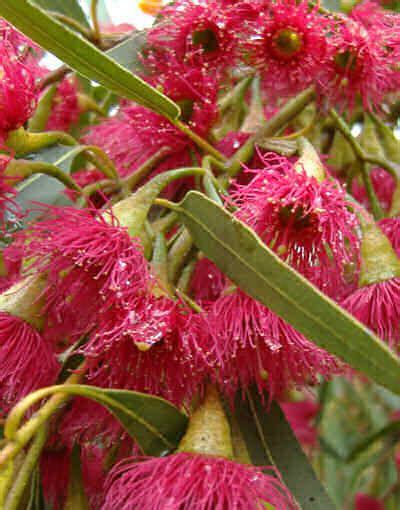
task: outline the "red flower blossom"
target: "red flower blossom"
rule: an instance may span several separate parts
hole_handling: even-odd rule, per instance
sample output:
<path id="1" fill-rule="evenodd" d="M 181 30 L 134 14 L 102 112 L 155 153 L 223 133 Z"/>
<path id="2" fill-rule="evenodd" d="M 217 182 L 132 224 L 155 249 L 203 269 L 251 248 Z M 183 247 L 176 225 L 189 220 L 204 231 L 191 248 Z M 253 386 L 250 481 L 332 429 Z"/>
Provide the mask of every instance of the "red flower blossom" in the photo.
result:
<path id="1" fill-rule="evenodd" d="M 35 57 L 40 57 L 42 52 L 39 46 L 16 29 L 4 19 L 0 17 L 0 45 L 5 45 L 11 49 L 16 56 L 17 54 L 19 58 L 25 61 L 28 60 L 33 64 Z"/>
<path id="2" fill-rule="evenodd" d="M 365 108 L 379 107 L 384 96 L 389 92 L 397 89 L 399 82 L 399 73 L 396 68 L 399 58 L 398 42 L 391 39 L 390 30 L 375 29 L 375 26 L 368 28 L 362 23 L 350 18 L 343 18 L 336 28 L 331 37 L 327 39 L 330 47 L 331 60 L 330 81 L 326 84 L 325 92 L 331 102 L 338 103 L 343 107 L 353 107 L 357 98 L 360 97 Z"/>
<path id="3" fill-rule="evenodd" d="M 43 496 L 46 502 L 51 505 L 52 510 L 61 510 L 64 506 L 67 497 L 70 475 L 71 449 L 62 447 L 58 448 L 52 445 L 47 450 L 46 448 L 40 458 L 40 467 L 41 483 L 43 490 Z"/>
<path id="4" fill-rule="evenodd" d="M 23 320 L 4 312 L 0 312 L 0 395 L 2 412 L 6 412 L 23 397 L 41 387 L 47 386 L 54 383 L 59 369 L 55 355 L 49 343 L 45 341 L 38 331 L 32 326 Z"/>
<path id="5" fill-rule="evenodd" d="M 374 190 L 381 205 L 385 211 L 389 211 L 391 207 L 394 192 L 396 186 L 396 182 L 393 176 L 383 169 L 379 168 L 374 168 L 370 173 L 371 180 Z M 364 186 L 358 179 L 354 179 L 352 185 L 352 194 L 357 201 L 361 203 L 364 207 L 370 210 L 370 203 Z"/>
<path id="6" fill-rule="evenodd" d="M 203 316 L 192 312 L 183 305 L 166 298 L 154 298 L 150 296 L 140 304 L 119 311 L 112 309 L 101 316 L 97 327 L 83 351 L 87 358 L 88 366 L 88 381 L 92 384 L 104 387 L 117 387 L 146 392 L 160 396 L 180 405 L 187 401 L 201 388 L 207 356 L 208 328 Z"/>
<path id="7" fill-rule="evenodd" d="M 355 496 L 355 510 L 385 510 L 384 504 L 377 499 L 371 496 L 361 493 L 357 493 Z"/>
<path id="8" fill-rule="evenodd" d="M 361 322 L 367 326 L 392 347 L 396 347 L 400 341 L 400 323 L 399 319 L 400 301 L 400 278 L 392 278 L 387 280 L 361 287 L 344 299 L 342 306 Z"/>
<path id="9" fill-rule="evenodd" d="M 109 221 L 96 210 L 77 210 L 71 207 L 59 208 L 54 207 L 47 210 L 48 219 L 32 224 L 25 232 L 26 242 L 24 246 L 25 257 L 35 258 L 34 270 L 46 273 L 47 284 L 46 291 L 47 332 L 56 340 L 72 335 L 81 335 L 93 325 L 100 310 L 116 304 L 123 307 L 134 300 L 138 294 L 146 292 L 150 281 L 146 263 L 140 245 L 130 238 L 126 229 L 119 226 L 115 217 L 108 216 Z"/>
<path id="10" fill-rule="evenodd" d="M 319 183 L 314 177 L 310 177 L 286 158 L 270 153 L 263 157 L 264 168 L 252 171 L 254 177 L 248 185 L 237 185 L 232 194 L 235 203 L 238 207 L 236 216 L 250 225 L 267 244 L 292 266 L 325 292 L 334 296 L 339 295 L 347 285 L 344 275 L 347 266 L 357 264 L 358 259 L 359 241 L 355 231 L 359 221 L 352 210 L 354 206 L 346 198 L 345 193 L 338 182 L 328 178 Z"/>
<path id="11" fill-rule="evenodd" d="M 400 216 L 395 218 L 386 218 L 379 221 L 379 225 L 381 229 L 389 239 L 391 243 L 399 258 L 400 258 Z"/>
<path id="12" fill-rule="evenodd" d="M 223 392 L 232 398 L 239 388 L 245 389 L 255 383 L 261 392 L 268 390 L 270 400 L 280 395 L 283 391 L 294 385 L 317 382 L 317 374 L 328 376 L 339 371 L 339 366 L 334 357 L 317 347 L 271 311 L 239 290 L 219 297 L 210 309 L 208 316 L 213 345 L 212 354 L 216 361 L 217 370 L 215 376 Z"/>
<path id="13" fill-rule="evenodd" d="M 80 110 L 78 102 L 78 92 L 76 80 L 70 80 L 68 77 L 63 79 L 57 87 L 55 95 L 53 99 L 51 112 L 47 122 L 46 129 L 49 130 L 56 130 L 67 131 L 78 121 L 80 114 Z"/>
<path id="14" fill-rule="evenodd" d="M 269 503 L 277 510 L 289 510 L 296 509 L 296 505 L 287 490 L 282 484 L 272 468 L 268 473 L 263 468 L 240 464 L 223 458 L 185 453 L 179 453 L 170 456 L 158 458 L 145 457 L 134 458 L 121 462 L 111 472 L 106 484 L 106 495 L 102 510 L 132 510 L 138 508 L 145 510 L 187 510 L 191 509 L 202 510 L 211 509 L 215 510 L 234 509 L 258 510 L 265 503 Z"/>
<path id="15" fill-rule="evenodd" d="M 235 31 L 238 21 L 235 10 L 226 10 L 221 6 L 220 2 L 212 1 L 207 2 L 203 1 L 196 3 L 186 0 L 179 0 L 172 4 L 165 6 L 158 15 L 160 21 L 151 28 L 148 34 L 148 44 L 162 54 L 166 54 L 165 58 L 171 58 L 181 61 L 185 61 L 193 65 L 205 65 L 212 64 L 213 68 L 234 65 L 234 53 L 236 40 Z"/>
<path id="16" fill-rule="evenodd" d="M 202 136 L 206 136 L 217 118 L 217 100 L 218 84 L 215 76 L 211 75 L 207 69 L 185 65 L 185 64 L 169 60 L 167 66 L 162 60 L 162 66 L 154 57 L 153 53 L 147 58 L 146 63 L 154 75 L 147 79 L 153 86 L 161 88 L 164 94 L 180 105 L 182 112 L 182 119 L 197 133 Z"/>
<path id="17" fill-rule="evenodd" d="M 163 162 L 163 170 L 171 169 L 186 166 L 191 163 L 190 153 L 186 150 L 190 144 L 188 139 L 167 121 L 160 116 L 140 106 L 133 105 L 123 108 L 119 115 L 109 119 L 94 127 L 90 131 L 83 139 L 84 144 L 96 145 L 103 149 L 115 164 L 122 177 L 132 174 L 142 164 L 163 147 L 170 147 L 170 153 Z"/>
<path id="18" fill-rule="evenodd" d="M 292 95 L 305 88 L 312 83 L 318 82 L 323 71 L 328 57 L 326 35 L 330 25 L 328 18 L 321 16 L 316 9 L 310 8 L 309 2 L 303 0 L 299 2 L 292 0 L 280 0 L 273 3 L 268 3 L 267 7 L 260 12 L 259 16 L 254 22 L 247 38 L 243 44 L 243 49 L 251 64 L 261 71 L 264 89 L 273 97 L 280 97 L 284 95 Z"/>
<path id="19" fill-rule="evenodd" d="M 87 444 L 82 447 L 81 454 L 82 477 L 83 479 L 85 492 L 90 506 L 93 510 L 98 509 L 101 507 L 104 497 L 104 486 L 107 474 L 105 465 L 109 451 L 102 447 Z"/>
<path id="20" fill-rule="evenodd" d="M 298 440 L 303 446 L 314 447 L 317 445 L 318 436 L 318 432 L 313 422 L 319 410 L 319 405 L 311 399 L 305 399 L 305 400 L 293 402 L 284 402 L 280 404 Z"/>
<path id="21" fill-rule="evenodd" d="M 195 300 L 203 306 L 216 300 L 220 295 L 226 284 L 226 278 L 220 270 L 209 259 L 203 258 L 197 262 L 191 281 L 191 291 L 194 296 Z"/>
<path id="22" fill-rule="evenodd" d="M 0 73 L 1 77 L 0 84 L 0 139 L 5 139 L 9 131 L 14 130 L 22 126 L 29 118 L 35 109 L 37 100 L 38 93 L 36 87 L 37 69 L 28 62 L 25 62 L 14 53 L 10 48 L 5 45 L 0 44 Z"/>

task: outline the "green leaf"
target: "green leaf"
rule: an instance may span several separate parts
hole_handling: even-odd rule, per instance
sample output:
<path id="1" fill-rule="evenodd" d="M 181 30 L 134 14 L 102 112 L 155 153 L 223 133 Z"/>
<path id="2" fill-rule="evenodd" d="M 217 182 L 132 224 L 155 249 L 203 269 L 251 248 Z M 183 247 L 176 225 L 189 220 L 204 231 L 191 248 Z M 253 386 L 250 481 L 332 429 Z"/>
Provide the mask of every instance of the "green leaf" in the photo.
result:
<path id="1" fill-rule="evenodd" d="M 146 394 L 127 390 L 105 389 L 92 386 L 75 384 L 53 387 L 63 392 L 88 398 L 97 402 L 107 408 L 120 422 L 128 433 L 137 442 L 144 454 L 154 456 L 160 456 L 176 449 L 181 438 L 185 433 L 188 421 L 187 416 L 166 400 Z"/>
<path id="2" fill-rule="evenodd" d="M 85 492 L 83 480 L 80 453 L 80 449 L 76 444 L 72 451 L 67 498 L 64 506 L 64 510 L 89 510 L 89 506 Z"/>
<path id="3" fill-rule="evenodd" d="M 400 394 L 400 361 L 379 338 L 323 294 L 264 245 L 255 233 L 221 207 L 198 192 L 190 192 L 177 207 L 197 246 L 235 283 L 245 292 L 269 308 L 322 348 L 338 356 L 351 365 L 395 393 Z"/>
<path id="4" fill-rule="evenodd" d="M 44 9 L 52 12 L 56 12 L 70 17 L 77 21 L 89 29 L 90 26 L 84 13 L 80 5 L 78 0 L 31 0 L 34 4 Z"/>
<path id="5" fill-rule="evenodd" d="M 121 96 L 137 102 L 171 119 L 178 118 L 180 111 L 178 106 L 165 96 L 125 69 L 90 43 L 48 15 L 42 10 L 32 5 L 26 0 L 0 0 L 0 15 L 4 17 L 29 37 L 62 60 L 73 69 L 88 78 L 97 82 Z"/>
<path id="6" fill-rule="evenodd" d="M 321 483 L 316 476 L 310 464 L 278 404 L 273 402 L 270 409 L 266 412 L 266 405 L 261 399 L 256 389 L 248 392 L 248 399 L 244 401 L 241 393 L 236 397 L 235 416 L 240 428 L 253 464 L 261 466 L 270 465 L 275 465 L 281 474 L 284 482 L 303 510 L 334 510 L 336 507 L 330 499 Z"/>

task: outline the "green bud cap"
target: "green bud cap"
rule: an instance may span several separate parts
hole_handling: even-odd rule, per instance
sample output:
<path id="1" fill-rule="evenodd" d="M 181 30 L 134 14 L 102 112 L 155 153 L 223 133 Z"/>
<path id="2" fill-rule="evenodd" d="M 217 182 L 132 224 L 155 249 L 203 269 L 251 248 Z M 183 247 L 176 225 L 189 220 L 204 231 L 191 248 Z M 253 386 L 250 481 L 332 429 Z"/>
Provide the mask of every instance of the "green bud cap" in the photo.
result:
<path id="1" fill-rule="evenodd" d="M 318 182 L 322 182 L 326 179 L 326 174 L 325 169 L 320 159 L 318 154 L 310 142 L 306 138 L 302 137 L 298 141 L 298 148 L 300 153 L 300 157 L 296 163 L 295 167 L 298 172 L 304 170 L 308 176 L 316 178 Z"/>
<path id="2" fill-rule="evenodd" d="M 398 277 L 400 277 L 400 260 L 397 256 L 389 240 L 386 236 L 374 222 L 368 222 L 362 219 L 362 233 L 361 254 L 362 258 L 359 285 L 360 287 L 369 285 Z"/>
<path id="3" fill-rule="evenodd" d="M 39 330 L 43 327 L 43 319 L 40 314 L 43 306 L 43 301 L 40 297 L 45 287 L 45 281 L 42 276 L 32 275 L 17 283 L 0 295 L 0 311 L 20 318 L 34 327 Z"/>
<path id="4" fill-rule="evenodd" d="M 194 413 L 190 419 L 187 431 L 180 443 L 178 450 L 180 452 L 185 452 L 222 457 L 229 459 L 233 459 L 233 450 L 230 427 L 224 411 L 217 391 L 212 385 L 207 388 L 205 399 L 202 404 Z"/>

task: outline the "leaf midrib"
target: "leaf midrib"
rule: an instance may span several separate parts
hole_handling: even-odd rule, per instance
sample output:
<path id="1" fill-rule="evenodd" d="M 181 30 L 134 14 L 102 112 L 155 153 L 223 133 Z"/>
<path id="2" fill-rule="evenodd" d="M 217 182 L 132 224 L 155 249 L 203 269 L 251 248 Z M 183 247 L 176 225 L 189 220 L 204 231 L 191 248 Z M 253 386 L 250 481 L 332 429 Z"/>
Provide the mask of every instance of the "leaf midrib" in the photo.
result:
<path id="1" fill-rule="evenodd" d="M 309 318 L 331 334 L 341 345 L 345 346 L 348 350 L 372 364 L 376 368 L 379 373 L 380 367 L 374 360 L 363 354 L 363 352 L 353 348 L 351 344 L 345 342 L 327 325 L 318 318 L 313 316 L 296 301 L 291 298 L 272 283 L 269 282 L 266 278 L 250 265 L 228 245 L 207 228 L 205 224 L 188 211 L 180 206 L 180 209 L 195 222 L 197 222 L 215 241 L 223 246 L 223 248 L 236 258 L 247 268 L 263 281 L 283 298 L 287 300 L 291 304 Z M 261 244 L 259 240 L 251 230 L 239 220 L 235 219 L 245 229 L 253 236 L 258 244 Z M 378 345 L 396 361 L 396 359 L 388 348 L 383 343 Z M 321 298 L 327 305 L 336 309 L 336 305 L 332 304 L 320 293 Z M 359 327 L 355 321 L 343 310 L 342 314 L 357 327 Z M 280 260 L 276 258 L 277 263 L 286 269 L 286 265 Z M 272 253 L 268 253 L 271 257 L 277 257 Z M 378 343 L 372 336 L 368 336 L 375 342 Z M 289 266 L 288 270 L 293 271 Z"/>

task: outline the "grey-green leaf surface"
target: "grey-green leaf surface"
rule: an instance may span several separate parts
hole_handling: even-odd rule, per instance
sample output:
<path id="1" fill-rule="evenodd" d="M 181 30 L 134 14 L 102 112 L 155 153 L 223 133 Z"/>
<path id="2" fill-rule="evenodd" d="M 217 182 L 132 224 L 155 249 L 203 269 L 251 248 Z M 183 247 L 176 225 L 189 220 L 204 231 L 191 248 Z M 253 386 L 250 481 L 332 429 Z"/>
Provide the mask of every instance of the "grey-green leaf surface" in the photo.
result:
<path id="1" fill-rule="evenodd" d="M 264 245 L 254 232 L 228 212 L 200 193 L 192 191 L 188 193 L 177 209 L 190 232 L 196 245 L 235 283 L 248 294 L 268 307 L 321 347 L 338 356 L 355 368 L 395 393 L 400 394 L 400 361 L 379 338 L 323 294 Z"/>
<path id="2" fill-rule="evenodd" d="M 77 21 L 83 25 L 88 28 L 90 26 L 83 10 L 80 5 L 78 0 L 33 0 L 32 3 L 46 10 L 53 12 L 59 13 L 67 16 Z"/>
<path id="3" fill-rule="evenodd" d="M 18 192 L 17 201 L 21 206 L 25 210 L 31 206 L 32 202 L 39 202 L 51 205 L 63 205 L 71 203 L 63 193 L 64 185 L 57 180 L 42 174 L 36 174 L 21 182 L 17 187 Z M 74 160 L 80 150 L 80 146 L 68 146 L 56 145 L 45 149 L 26 158 L 35 161 L 42 161 L 53 164 L 65 172 L 69 173 Z"/>
<path id="4" fill-rule="evenodd" d="M 139 57 L 140 53 L 146 42 L 147 35 L 146 31 L 138 31 L 118 45 L 106 52 L 108 56 L 117 62 L 123 67 L 133 72 L 142 72 L 143 68 L 142 63 Z"/>
<path id="5" fill-rule="evenodd" d="M 107 389 L 84 385 L 64 385 L 63 391 L 91 399 L 99 403 L 108 409 L 120 422 L 131 437 L 137 442 L 144 454 L 154 456 L 161 456 L 175 449 L 186 430 L 188 420 L 186 415 L 181 412 L 174 406 L 167 401 L 157 397 L 142 393 L 125 390 Z"/>
<path id="6" fill-rule="evenodd" d="M 268 410 L 266 404 L 261 399 L 256 389 L 249 391 L 247 400 L 243 399 L 242 394 L 237 396 L 235 408 L 235 416 L 253 464 L 261 466 L 274 465 L 279 471 L 284 482 L 303 510 L 335 510 L 336 507 L 330 499 L 325 489 L 314 472 L 312 467 L 304 453 L 282 411 L 278 404 L 273 402 Z"/>
<path id="7" fill-rule="evenodd" d="M 136 76 L 131 73 L 87 41 L 51 17 L 43 10 L 33 5 L 26 0 L 0 0 L 0 15 L 4 17 L 24 33 L 44 48 L 55 55 L 76 71 L 86 77 L 99 83 L 122 97 L 135 101 L 171 119 L 178 118 L 180 111 L 178 106 L 168 98 Z"/>

